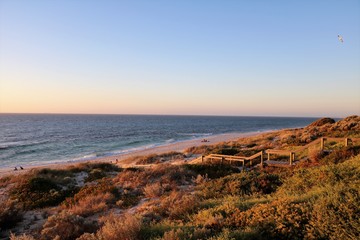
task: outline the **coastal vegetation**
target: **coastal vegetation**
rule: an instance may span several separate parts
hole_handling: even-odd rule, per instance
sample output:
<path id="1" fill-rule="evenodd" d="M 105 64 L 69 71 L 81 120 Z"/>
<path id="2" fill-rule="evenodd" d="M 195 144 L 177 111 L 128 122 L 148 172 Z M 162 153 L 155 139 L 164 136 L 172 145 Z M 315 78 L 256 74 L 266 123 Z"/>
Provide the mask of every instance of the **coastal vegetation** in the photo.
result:
<path id="1" fill-rule="evenodd" d="M 138 157 L 128 160 L 134 163 L 132 167 L 122 168 L 112 163 L 85 163 L 60 169 L 42 169 L 30 171 L 24 174 L 1 177 L 0 221 L 1 237 L 14 240 L 39 239 L 77 239 L 81 240 L 130 239 L 267 239 L 358 239 L 360 230 L 360 142 L 353 141 L 347 147 L 343 141 L 328 140 L 322 150 L 312 142 L 323 137 L 337 137 L 360 138 L 360 117 L 352 116 L 336 122 L 331 119 L 321 119 L 304 128 L 277 131 L 215 145 L 207 145 L 189 148 L 183 153 L 174 152 L 165 154 Z M 235 164 L 195 161 L 200 155 L 217 154 L 248 156 L 267 149 L 283 149 L 297 151 L 296 164 L 286 167 L 262 166 L 247 166 L 246 171 Z"/>

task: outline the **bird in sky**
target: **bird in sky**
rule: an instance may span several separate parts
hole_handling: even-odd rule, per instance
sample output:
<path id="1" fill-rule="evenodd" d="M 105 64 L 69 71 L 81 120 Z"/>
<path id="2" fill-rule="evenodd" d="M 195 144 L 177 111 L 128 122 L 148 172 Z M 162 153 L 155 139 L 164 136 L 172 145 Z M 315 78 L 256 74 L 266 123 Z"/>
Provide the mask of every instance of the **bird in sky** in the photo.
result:
<path id="1" fill-rule="evenodd" d="M 341 43 L 343 43 L 343 37 L 340 35 L 338 35 L 338 38 Z"/>

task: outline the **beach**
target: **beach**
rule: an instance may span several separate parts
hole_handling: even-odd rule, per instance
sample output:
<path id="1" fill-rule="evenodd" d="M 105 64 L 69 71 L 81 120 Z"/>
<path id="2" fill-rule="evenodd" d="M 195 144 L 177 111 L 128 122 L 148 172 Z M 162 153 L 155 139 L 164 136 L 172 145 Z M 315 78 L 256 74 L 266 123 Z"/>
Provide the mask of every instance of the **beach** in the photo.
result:
<path id="1" fill-rule="evenodd" d="M 128 153 L 109 156 L 97 158 L 90 160 L 82 160 L 70 161 L 51 163 L 47 163 L 35 165 L 23 165 L 24 169 L 20 170 L 14 171 L 14 168 L 6 167 L 0 168 L 0 177 L 13 174 L 22 174 L 32 169 L 47 168 L 62 168 L 79 163 L 90 162 L 107 162 L 116 163 L 116 158 L 118 161 L 118 165 L 121 167 L 127 167 L 132 166 L 135 164 L 126 160 L 136 156 L 144 156 L 152 154 L 160 154 L 174 151 L 178 152 L 182 152 L 188 148 L 195 146 L 208 145 L 212 145 L 217 144 L 223 142 L 227 142 L 260 134 L 265 132 L 260 132 L 256 132 L 238 133 L 232 133 L 220 134 L 206 137 L 207 142 L 202 141 L 205 138 L 194 139 L 177 142 L 151 148 L 133 151 Z"/>

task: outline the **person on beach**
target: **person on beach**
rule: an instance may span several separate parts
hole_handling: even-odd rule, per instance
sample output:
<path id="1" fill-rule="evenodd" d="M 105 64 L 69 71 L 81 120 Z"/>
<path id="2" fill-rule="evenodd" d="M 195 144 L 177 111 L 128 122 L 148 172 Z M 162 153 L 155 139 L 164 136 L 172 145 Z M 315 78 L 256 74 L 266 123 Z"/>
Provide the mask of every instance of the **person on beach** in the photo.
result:
<path id="1" fill-rule="evenodd" d="M 14 169 L 14 171 L 17 171 L 18 170 L 16 166 Z"/>
<path id="2" fill-rule="evenodd" d="M 21 165 L 20 168 L 22 171 L 24 169 Z"/>

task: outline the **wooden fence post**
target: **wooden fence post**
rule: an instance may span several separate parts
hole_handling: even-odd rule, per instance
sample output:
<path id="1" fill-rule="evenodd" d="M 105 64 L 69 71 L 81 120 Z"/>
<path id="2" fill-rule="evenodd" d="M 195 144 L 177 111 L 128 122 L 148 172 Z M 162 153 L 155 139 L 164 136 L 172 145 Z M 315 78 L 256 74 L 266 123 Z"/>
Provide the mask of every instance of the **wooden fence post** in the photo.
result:
<path id="1" fill-rule="evenodd" d="M 201 159 L 202 164 L 204 161 L 204 156 L 202 154 Z"/>
<path id="2" fill-rule="evenodd" d="M 346 148 L 349 144 L 349 138 L 345 138 L 345 146 Z"/>
<path id="3" fill-rule="evenodd" d="M 324 150 L 324 143 L 326 139 L 323 137 L 322 136 L 320 143 L 320 150 Z"/>
<path id="4" fill-rule="evenodd" d="M 263 151 L 261 151 L 261 166 L 263 166 Z"/>
<path id="5" fill-rule="evenodd" d="M 268 162 L 270 159 L 270 153 L 266 153 L 268 154 Z"/>

